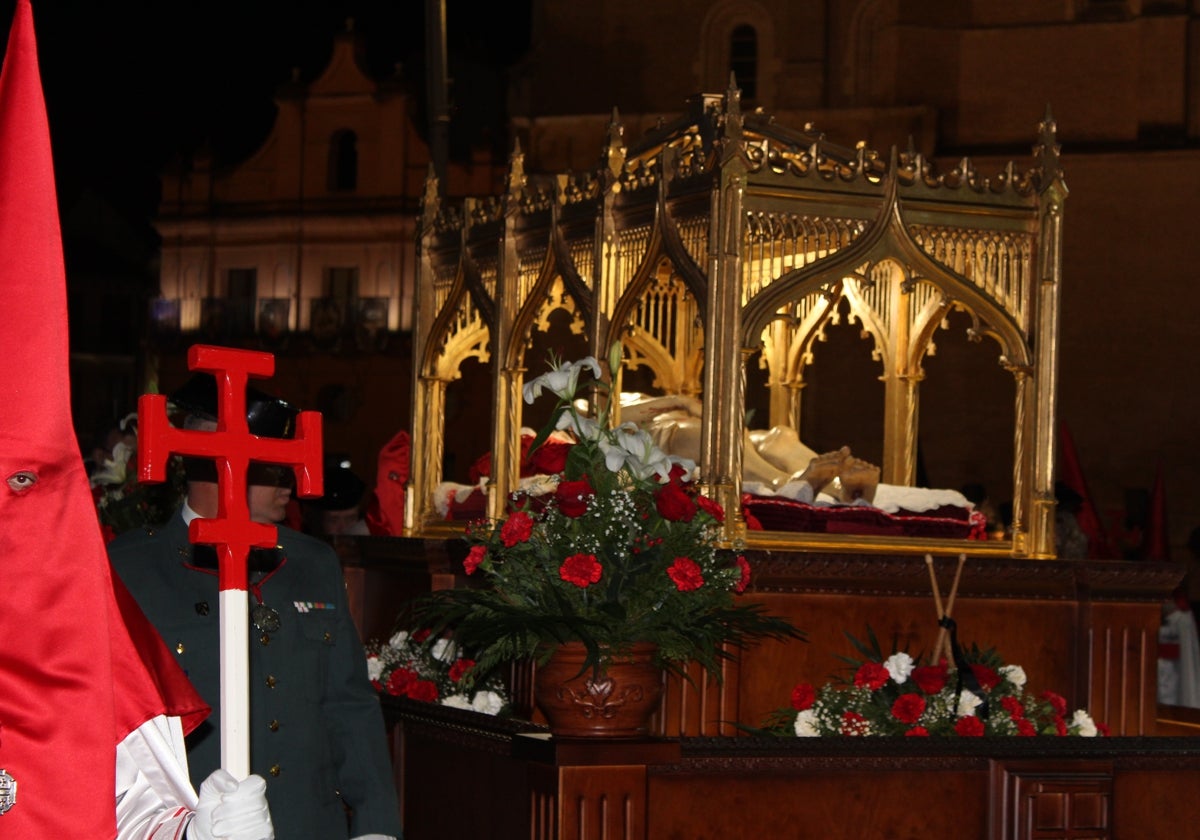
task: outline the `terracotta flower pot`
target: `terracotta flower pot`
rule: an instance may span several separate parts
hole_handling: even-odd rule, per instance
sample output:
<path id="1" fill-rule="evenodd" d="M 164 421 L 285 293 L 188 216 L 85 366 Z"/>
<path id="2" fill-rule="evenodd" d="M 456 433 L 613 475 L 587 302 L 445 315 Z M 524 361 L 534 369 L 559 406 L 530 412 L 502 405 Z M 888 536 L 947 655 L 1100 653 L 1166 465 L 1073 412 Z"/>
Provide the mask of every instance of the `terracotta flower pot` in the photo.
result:
<path id="1" fill-rule="evenodd" d="M 663 686 L 663 670 L 652 661 L 658 646 L 647 643 L 636 644 L 627 655 L 602 660 L 599 668 L 582 671 L 587 649 L 580 643 L 571 642 L 559 646 L 546 664 L 538 666 L 534 680 L 535 701 L 555 734 L 570 737 L 601 737 L 626 738 L 645 737 L 649 732 L 649 720 L 658 708 Z"/>

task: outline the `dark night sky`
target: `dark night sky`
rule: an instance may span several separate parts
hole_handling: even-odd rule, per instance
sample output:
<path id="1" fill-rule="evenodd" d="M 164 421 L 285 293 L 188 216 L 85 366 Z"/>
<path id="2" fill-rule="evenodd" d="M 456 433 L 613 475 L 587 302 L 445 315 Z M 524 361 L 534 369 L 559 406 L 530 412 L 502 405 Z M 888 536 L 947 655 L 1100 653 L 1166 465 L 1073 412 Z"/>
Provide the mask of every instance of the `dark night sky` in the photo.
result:
<path id="1" fill-rule="evenodd" d="M 133 216 L 150 216 L 158 196 L 157 175 L 168 161 L 208 143 L 219 161 L 237 161 L 254 151 L 269 131 L 274 113 L 273 94 L 298 66 L 303 80 L 312 80 L 326 65 L 334 36 L 351 16 L 366 39 L 366 62 L 373 75 L 386 78 L 398 61 L 404 64 L 404 75 L 423 98 L 424 0 L 37 0 L 33 0 L 40 63 L 56 160 L 60 197 L 64 208 L 81 189 L 94 189 Z M 486 93 L 472 101 L 456 97 L 456 130 L 477 136 L 483 124 L 503 129 L 503 70 L 522 54 L 528 42 L 529 23 L 527 2 L 481 4 L 467 0 L 447 0 L 447 42 L 456 89 Z M 0 38 L 7 38 L 14 0 L 0 0 Z"/>

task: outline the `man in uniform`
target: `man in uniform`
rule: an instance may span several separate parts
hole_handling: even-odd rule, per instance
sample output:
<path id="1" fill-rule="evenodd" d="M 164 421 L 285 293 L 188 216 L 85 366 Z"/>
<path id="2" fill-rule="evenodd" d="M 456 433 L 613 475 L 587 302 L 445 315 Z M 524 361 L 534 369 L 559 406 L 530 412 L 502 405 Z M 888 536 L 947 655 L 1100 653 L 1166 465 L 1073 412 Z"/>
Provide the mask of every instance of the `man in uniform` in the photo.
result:
<path id="1" fill-rule="evenodd" d="M 383 839 L 400 837 L 399 813 L 378 697 L 368 682 L 364 652 L 349 613 L 340 563 L 328 544 L 280 526 L 276 549 L 250 552 L 249 589 L 251 607 L 250 726 L 252 772 L 267 778 L 267 792 L 277 840 Z M 188 525 L 193 518 L 217 516 L 218 490 L 215 465 L 209 459 L 187 458 L 187 499 L 165 525 L 123 533 L 108 546 L 113 566 L 214 712 L 207 723 L 188 738 L 188 761 L 192 779 L 202 779 L 220 763 L 218 578 L 214 550 L 188 542 Z M 291 492 L 292 473 L 286 468 L 252 463 L 247 477 L 250 519 L 269 524 L 283 520 Z M 250 387 L 246 390 L 248 431 L 262 437 L 290 438 L 294 434 L 297 409 Z M 215 379 L 209 374 L 196 374 L 170 401 L 186 413 L 185 428 L 215 429 L 217 398 Z"/>

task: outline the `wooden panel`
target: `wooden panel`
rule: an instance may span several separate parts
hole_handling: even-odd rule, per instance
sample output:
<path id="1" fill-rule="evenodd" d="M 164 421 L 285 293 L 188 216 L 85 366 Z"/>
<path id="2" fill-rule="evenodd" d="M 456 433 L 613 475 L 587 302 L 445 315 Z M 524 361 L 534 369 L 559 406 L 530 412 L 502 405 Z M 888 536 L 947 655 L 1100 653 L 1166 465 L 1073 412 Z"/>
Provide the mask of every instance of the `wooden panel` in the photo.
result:
<path id="1" fill-rule="evenodd" d="M 1113 735 L 1155 735 L 1157 676 L 1157 632 L 1161 616 L 1146 609 L 1146 604 L 1109 604 L 1095 603 L 1090 605 L 1090 622 L 1086 631 L 1090 649 L 1091 676 L 1088 696 L 1082 700 L 1092 712 L 1094 718 L 1108 724 Z"/>
<path id="2" fill-rule="evenodd" d="M 1111 762 L 997 762 L 991 768 L 991 805 L 992 815 L 990 840 L 1107 840 L 1112 839 L 1113 785 L 1114 768 Z"/>
<path id="3" fill-rule="evenodd" d="M 1200 820 L 1200 796 L 1196 795 L 1200 780 L 1200 773 L 1193 758 L 1185 765 L 1181 762 L 1173 768 L 1168 761 L 1156 769 L 1124 770 L 1118 773 L 1114 787 L 1113 837 L 1123 840 L 1128 837 L 1137 840 L 1179 840 L 1195 836 Z"/>
<path id="4" fill-rule="evenodd" d="M 987 831 L 986 772 L 939 771 L 926 769 L 909 773 L 846 772 L 832 769 L 802 774 L 711 776 L 651 774 L 650 782 L 651 811 L 648 837 L 657 840 L 729 840 L 733 838 L 836 838 L 840 840 L 928 840 L 932 838 L 984 838 Z"/>
<path id="5" fill-rule="evenodd" d="M 329 539 L 341 560 L 352 617 L 363 640 L 385 640 L 391 636 L 404 605 L 414 597 L 430 591 L 439 576 L 443 576 L 447 559 L 444 551 L 432 550 L 422 543 L 397 538 L 337 536 Z"/>

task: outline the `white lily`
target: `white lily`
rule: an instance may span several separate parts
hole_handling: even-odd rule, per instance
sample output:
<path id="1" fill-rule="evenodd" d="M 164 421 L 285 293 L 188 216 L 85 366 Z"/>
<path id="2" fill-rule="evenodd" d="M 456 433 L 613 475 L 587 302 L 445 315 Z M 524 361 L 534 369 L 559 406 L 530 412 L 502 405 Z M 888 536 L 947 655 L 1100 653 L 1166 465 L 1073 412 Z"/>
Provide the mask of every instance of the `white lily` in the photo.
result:
<path id="1" fill-rule="evenodd" d="M 569 399 L 574 397 L 577 388 L 580 372 L 585 369 L 590 369 L 596 378 L 600 380 L 602 373 L 598 362 L 592 355 L 575 362 L 564 362 L 557 368 L 526 382 L 523 388 L 524 401 L 528 404 L 532 404 L 545 388 L 561 399 Z"/>

